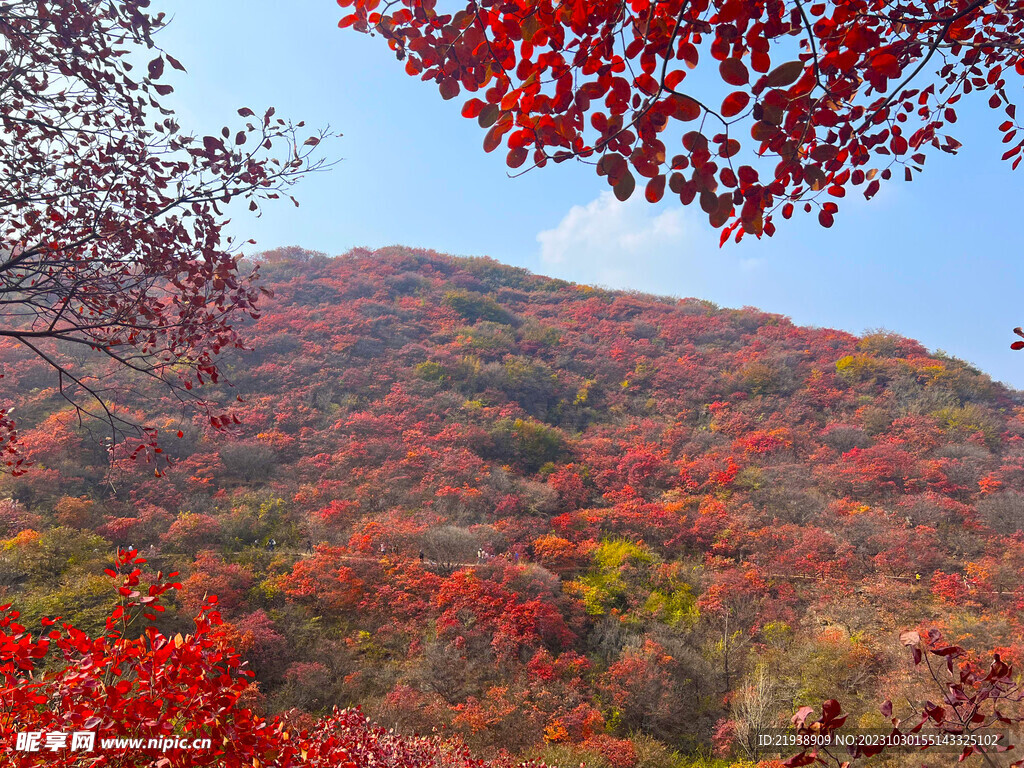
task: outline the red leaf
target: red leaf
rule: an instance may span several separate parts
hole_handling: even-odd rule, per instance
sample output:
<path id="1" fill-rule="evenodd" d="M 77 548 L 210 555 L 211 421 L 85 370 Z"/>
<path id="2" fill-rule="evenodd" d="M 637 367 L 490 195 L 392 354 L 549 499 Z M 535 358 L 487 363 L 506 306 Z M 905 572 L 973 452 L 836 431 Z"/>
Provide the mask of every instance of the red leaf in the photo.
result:
<path id="1" fill-rule="evenodd" d="M 685 77 L 685 72 L 681 70 L 674 70 L 668 73 L 664 81 L 666 88 L 673 90 L 682 82 Z"/>
<path id="2" fill-rule="evenodd" d="M 672 97 L 674 111 L 672 116 L 676 119 L 682 121 L 691 121 L 699 118 L 703 112 L 703 109 L 699 103 L 690 97 L 683 95 L 677 95 Z"/>
<path id="3" fill-rule="evenodd" d="M 817 762 L 817 758 L 812 754 L 810 754 L 805 751 L 791 757 L 781 763 L 787 768 L 798 768 L 815 764 Z"/>
<path id="4" fill-rule="evenodd" d="M 478 116 L 485 106 L 485 102 L 477 98 L 472 98 L 465 103 L 461 111 L 462 116 L 466 118 L 474 118 Z"/>
<path id="5" fill-rule="evenodd" d="M 493 126 L 487 133 L 484 138 L 483 147 L 485 152 L 491 152 L 499 146 L 501 142 L 498 126 Z"/>
<path id="6" fill-rule="evenodd" d="M 203 140 L 204 146 L 207 152 L 213 152 L 218 150 L 223 151 L 225 149 L 223 141 L 219 138 L 211 136 L 206 136 Z"/>
<path id="7" fill-rule="evenodd" d="M 888 78 L 898 77 L 901 72 L 898 60 L 894 55 L 887 53 L 882 53 L 874 56 L 871 60 L 871 65 L 874 70 Z"/>
<path id="8" fill-rule="evenodd" d="M 749 74 L 747 69 L 743 62 L 737 58 L 728 58 L 721 62 L 719 69 L 722 79 L 727 83 L 731 85 L 738 86 L 745 85 L 749 80 Z"/>
<path id="9" fill-rule="evenodd" d="M 837 700 L 833 699 L 829 699 L 823 703 L 822 719 L 825 721 L 830 721 L 835 719 L 841 712 L 841 706 Z"/>
<path id="10" fill-rule="evenodd" d="M 666 177 L 662 174 L 650 179 L 646 186 L 645 192 L 645 196 L 648 202 L 652 203 L 656 203 L 660 201 L 664 194 L 666 183 Z"/>
<path id="11" fill-rule="evenodd" d="M 439 90 L 443 99 L 448 100 L 456 97 L 460 90 L 458 78 L 446 77 L 439 82 Z"/>
<path id="12" fill-rule="evenodd" d="M 510 168 L 518 168 L 522 166 L 528 157 L 528 150 L 522 146 L 509 151 L 506 162 Z"/>
<path id="13" fill-rule="evenodd" d="M 799 727 L 803 726 L 809 716 L 810 717 L 813 713 L 813 708 L 809 706 L 805 706 L 798 709 L 798 710 L 794 715 L 792 719 L 793 724 Z"/>
<path id="14" fill-rule="evenodd" d="M 723 102 L 721 110 L 722 116 L 727 118 L 735 116 L 744 110 L 750 100 L 750 95 L 744 91 L 736 91 L 728 95 Z"/>

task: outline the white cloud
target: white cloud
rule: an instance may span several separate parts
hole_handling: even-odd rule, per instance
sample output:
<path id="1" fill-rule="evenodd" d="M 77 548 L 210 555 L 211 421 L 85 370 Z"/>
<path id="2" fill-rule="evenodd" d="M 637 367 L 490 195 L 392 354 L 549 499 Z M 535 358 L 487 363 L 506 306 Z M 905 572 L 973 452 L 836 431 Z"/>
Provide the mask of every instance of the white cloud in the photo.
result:
<path id="1" fill-rule="evenodd" d="M 740 259 L 736 253 L 718 248 L 718 236 L 700 217 L 700 213 L 680 207 L 677 203 L 654 207 L 638 194 L 625 203 L 620 202 L 609 192 L 603 192 L 598 198 L 583 206 L 573 206 L 555 228 L 537 234 L 542 271 L 570 280 L 616 288 L 632 288 L 655 293 L 687 296 L 700 295 L 723 279 L 756 270 L 759 259 Z"/>

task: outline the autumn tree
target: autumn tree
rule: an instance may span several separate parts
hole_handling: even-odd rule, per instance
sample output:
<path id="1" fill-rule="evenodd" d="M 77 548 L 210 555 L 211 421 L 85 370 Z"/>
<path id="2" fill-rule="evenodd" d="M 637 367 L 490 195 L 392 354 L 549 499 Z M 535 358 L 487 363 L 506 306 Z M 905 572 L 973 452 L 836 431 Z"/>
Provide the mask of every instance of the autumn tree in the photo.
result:
<path id="1" fill-rule="evenodd" d="M 215 596 L 204 602 L 195 620 L 195 632 L 171 638 L 159 632 L 151 621 L 164 609 L 160 599 L 168 592 L 181 586 L 172 580 L 178 574 L 159 574 L 148 588 L 143 583 L 144 560 L 133 551 L 122 551 L 108 573 L 116 582 L 120 600 L 107 619 L 105 632 L 94 637 L 60 618 L 43 618 L 43 630 L 35 636 L 18 622 L 19 614 L 8 604 L 0 607 L 0 683 L 8 732 L 45 733 L 98 732 L 102 734 L 147 739 L 210 737 L 212 749 L 168 757 L 163 764 L 238 766 L 266 760 L 282 766 L 301 764 L 298 749 L 283 738 L 285 729 L 281 722 L 266 722 L 241 703 L 251 684 L 251 674 L 221 631 Z M 19 747 L 9 738 L 0 747 L 6 765 L 79 765 L 83 753 L 70 750 L 67 742 L 57 751 Z M 130 766 L 151 763 L 154 755 L 123 751 L 105 756 L 109 765 Z"/>
<path id="2" fill-rule="evenodd" d="M 10 604 L 0 605 L 0 712 L 10 737 L 0 741 L 2 764 L 18 768 L 78 766 L 88 762 L 124 768 L 158 765 L 168 768 L 275 766 L 279 768 L 352 766 L 376 764 L 414 768 L 443 765 L 453 768 L 482 768 L 485 764 L 471 757 L 464 743 L 451 739 L 405 738 L 371 724 L 359 711 L 336 709 L 324 718 L 263 717 L 249 707 L 255 693 L 253 674 L 232 641 L 252 642 L 253 634 L 266 634 L 266 617 L 226 627 L 221 619 L 215 595 L 204 599 L 194 620 L 194 631 L 170 636 L 161 632 L 155 622 L 167 594 L 181 588 L 174 573 L 156 573 L 147 587 L 146 561 L 133 550 L 121 550 L 108 574 L 116 585 L 118 600 L 106 619 L 106 630 L 93 636 L 59 617 L 43 617 L 41 631 L 33 632 L 19 622 L 19 614 Z M 140 748 L 105 746 L 103 741 L 118 738 L 141 740 Z M 71 736 L 93 735 L 91 746 L 76 745 Z M 489 764 L 497 768 L 512 768 L 512 760 L 502 759 Z M 207 746 L 190 749 L 195 740 L 207 740 Z M 167 747 L 181 741 L 184 747 Z"/>
<path id="3" fill-rule="evenodd" d="M 258 116 L 248 108 L 239 109 L 240 125 L 200 139 L 186 132 L 163 100 L 173 89 L 164 80 L 165 69 L 185 69 L 179 61 L 159 47 L 154 37 L 165 24 L 164 14 L 150 15 L 147 0 L 44 0 L 4 0 L 0 12 L 0 338 L 45 361 L 80 421 L 100 420 L 113 441 L 131 435 L 136 450 L 155 446 L 156 432 L 119 408 L 117 393 L 125 389 L 124 372 L 158 382 L 182 403 L 199 403 L 217 428 L 228 425 L 230 418 L 206 405 L 193 390 L 220 377 L 216 358 L 223 350 L 241 345 L 235 324 L 255 315 L 259 292 L 253 276 L 240 268 L 238 245 L 223 233 L 225 205 L 240 201 L 258 212 L 263 201 L 279 197 L 304 174 L 325 167 L 314 149 L 326 133 L 300 138 L 301 125 L 275 119 L 273 108 Z M 17 433 L 8 409 L 0 412 L 0 444 L 6 465 L 18 471 Z M 138 73 L 138 60 L 150 59 Z"/>
<path id="4" fill-rule="evenodd" d="M 521 0 L 500 4 L 481 2 L 338 0 L 348 11 L 339 25 L 382 36 L 410 75 L 434 82 L 445 100 L 472 93 L 462 112 L 485 128 L 484 151 L 507 147 L 509 168 L 525 170 L 575 159 L 594 165 L 621 201 L 631 196 L 641 176 L 649 202 L 660 201 L 668 188 L 685 206 L 696 200 L 723 238 L 774 233 L 777 213 L 788 219 L 798 205 L 831 227 L 840 199 L 857 186 L 868 199 L 901 167 L 907 179 L 922 168 L 928 151 L 955 153 L 961 144 L 946 133 L 961 99 L 976 90 L 1006 117 L 999 125 L 1007 148 L 1003 157 L 1018 166 L 1024 145 L 1008 90 L 1024 69 L 1021 52 L 1024 9 L 1002 0 L 874 4 L 861 0 L 755 2 L 748 0 L 630 2 Z"/>

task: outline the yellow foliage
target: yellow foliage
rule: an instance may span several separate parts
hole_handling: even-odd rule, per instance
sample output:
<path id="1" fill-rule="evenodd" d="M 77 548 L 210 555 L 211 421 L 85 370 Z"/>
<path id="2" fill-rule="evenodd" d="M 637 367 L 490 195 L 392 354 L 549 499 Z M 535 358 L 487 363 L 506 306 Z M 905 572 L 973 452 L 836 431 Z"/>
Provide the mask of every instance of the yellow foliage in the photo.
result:
<path id="1" fill-rule="evenodd" d="M 881 362 L 867 355 L 862 354 L 846 355 L 836 362 L 836 373 L 845 380 L 853 382 L 861 382 L 873 380 L 885 370 Z"/>
<path id="2" fill-rule="evenodd" d="M 549 743 L 558 743 L 563 742 L 568 739 L 568 732 L 565 726 L 558 720 L 554 720 L 544 728 L 544 740 Z"/>

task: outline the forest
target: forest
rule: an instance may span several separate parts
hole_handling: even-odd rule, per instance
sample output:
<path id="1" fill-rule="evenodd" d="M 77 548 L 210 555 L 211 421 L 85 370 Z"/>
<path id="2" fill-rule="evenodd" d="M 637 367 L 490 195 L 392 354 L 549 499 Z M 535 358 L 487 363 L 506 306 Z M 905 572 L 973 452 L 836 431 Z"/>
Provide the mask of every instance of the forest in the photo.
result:
<path id="1" fill-rule="evenodd" d="M 908 652 L 943 636 L 965 665 L 1024 663 L 1024 398 L 968 364 L 885 330 L 861 335 L 795 325 L 779 314 L 565 283 L 492 261 L 400 247 L 327 256 L 293 247 L 270 250 L 240 264 L 264 292 L 258 312 L 237 326 L 245 348 L 223 352 L 221 385 L 209 391 L 232 423 L 183 410 L 175 391 L 136 382 L 115 407 L 157 429 L 159 446 L 147 461 L 108 441 L 65 400 L 48 363 L 8 338 L 0 339 L 0 366 L 14 406 L 27 471 L 0 475 L 0 603 L 13 604 L 31 633 L 60 620 L 97 639 L 106 633 L 119 588 L 110 563 L 138 564 L 144 582 L 175 571 L 178 585 L 155 588 L 164 608 L 151 623 L 165 637 L 201 637 L 192 618 L 209 611 L 215 594 L 219 636 L 256 675 L 234 693 L 261 718 L 285 712 L 295 727 L 324 728 L 325 717 L 388 765 L 505 765 L 521 760 L 594 768 L 775 767 L 792 754 L 760 748 L 756 735 L 788 724 L 799 708 L 837 699 L 856 728 L 888 728 L 891 713 L 910 718 L 933 693 Z M 105 355 L 64 344 L 71 371 L 119 385 Z"/>

